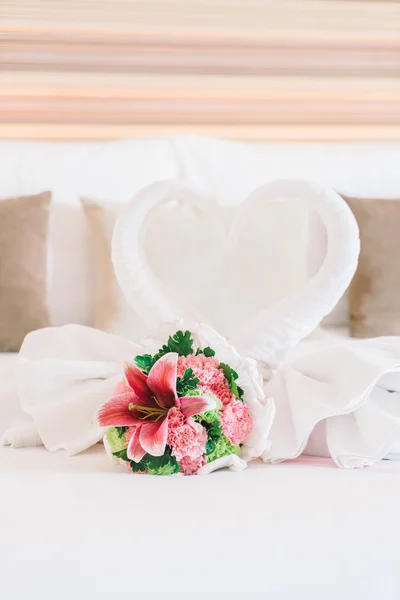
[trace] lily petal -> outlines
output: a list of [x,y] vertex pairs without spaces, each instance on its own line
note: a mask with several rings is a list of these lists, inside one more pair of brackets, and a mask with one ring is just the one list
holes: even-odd
[[104,404],[99,410],[97,414],[97,421],[100,427],[112,426],[112,427],[136,425],[138,421],[133,412],[129,410],[129,405],[132,403],[137,403],[136,395],[131,391],[114,397]]
[[138,426],[129,441],[127,449],[127,457],[137,463],[139,463],[143,457],[147,453],[142,447],[140,443],[140,431],[141,427]]
[[146,383],[157,399],[159,404],[164,408],[169,408],[174,407],[178,400],[176,390],[177,370],[178,354],[172,352],[164,355],[154,364],[149,373]]
[[166,446],[168,431],[168,416],[161,422],[153,422],[143,423],[140,429],[140,436],[139,440],[142,447],[146,452],[153,456],[161,456],[164,454]]
[[117,385],[114,390],[114,396],[118,396],[120,395],[128,392],[132,392],[132,390],[126,384],[124,381],[120,381]]
[[126,381],[128,385],[136,394],[139,399],[145,399],[140,403],[143,404],[153,406],[157,406],[153,399],[152,395],[147,383],[148,377],[135,365],[126,363],[124,372]]
[[214,399],[210,397],[204,396],[185,396],[180,398],[180,407],[182,412],[186,418],[209,411],[216,409],[216,403]]

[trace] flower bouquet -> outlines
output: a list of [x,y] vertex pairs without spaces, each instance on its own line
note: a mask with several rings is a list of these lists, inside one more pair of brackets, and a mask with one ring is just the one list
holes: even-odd
[[137,355],[132,362],[125,365],[123,381],[118,385],[114,396],[99,409],[97,420],[100,426],[109,428],[103,438],[108,454],[132,472],[160,475],[181,474],[185,475],[204,474],[225,466],[237,469],[245,468],[247,460],[261,455],[268,445],[267,436],[273,417],[273,403],[266,401],[261,378],[257,370],[255,361],[241,357],[227,341],[207,326],[201,325],[194,331],[176,331],[156,352]]

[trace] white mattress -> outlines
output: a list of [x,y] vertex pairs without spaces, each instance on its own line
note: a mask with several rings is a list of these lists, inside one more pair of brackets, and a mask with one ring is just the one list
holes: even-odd
[[51,600],[131,598],[141,600],[157,598],[169,599],[316,600],[398,600],[400,588],[400,508],[400,471],[396,464],[385,462],[375,468],[359,471],[343,471],[333,467],[329,460],[301,458],[300,462],[271,466],[256,463],[243,473],[218,472],[206,477],[166,477],[136,476],[115,471],[100,445],[74,458],[48,452],[43,448],[16,450],[0,448],[0,512],[2,516],[0,554],[1,598]]

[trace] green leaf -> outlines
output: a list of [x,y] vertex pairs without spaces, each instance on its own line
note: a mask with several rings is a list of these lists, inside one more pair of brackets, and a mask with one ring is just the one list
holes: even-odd
[[215,443],[212,439],[208,439],[205,445],[206,454],[211,454],[213,451],[215,447]]
[[207,452],[207,461],[208,463],[227,455],[233,454],[240,455],[240,446],[234,446],[223,434],[217,439],[213,440],[213,447],[210,452]]
[[163,356],[168,353],[172,351],[171,350],[168,345],[166,345],[164,344],[160,350],[154,355],[153,360],[153,364]]
[[132,472],[136,473],[137,472],[144,472],[146,471],[146,467],[142,462],[137,463],[133,461],[131,461],[130,464]]
[[207,357],[211,357],[215,356],[215,352],[212,348],[208,347],[203,348],[205,349],[197,349],[196,354],[196,356],[200,354],[204,354]]
[[228,382],[230,382],[232,378],[235,381],[239,377],[237,372],[232,369],[229,365],[221,362],[220,367],[223,371]]
[[213,410],[199,415],[196,415],[192,418],[204,426],[207,432],[207,437],[209,441],[217,438],[221,436],[222,430],[220,424],[220,416],[217,410]]
[[125,433],[128,429],[128,427],[124,426],[120,426],[122,427],[115,427],[115,431],[116,431],[118,437],[121,438]]
[[220,363],[220,367],[223,371],[226,378],[230,386],[231,391],[238,399],[243,401],[243,397],[244,393],[243,389],[237,386],[236,381],[239,377],[238,373],[234,370],[228,365],[224,363]]
[[125,435],[123,432],[120,436],[118,433],[117,428],[111,427],[107,431],[105,436],[110,448],[110,452],[117,452],[126,449],[127,445]]
[[205,347],[203,350],[203,354],[207,357],[214,357],[215,355],[215,351],[213,349],[209,347]]
[[168,475],[180,472],[179,471],[179,465],[175,457],[171,456],[170,449],[167,445],[165,453],[159,457],[155,457],[151,455],[147,454],[142,459],[141,463],[145,469],[147,471],[151,474],[160,475]]
[[129,461],[131,459],[128,459],[127,454],[127,449],[125,448],[122,450],[120,450],[112,453],[113,455],[114,456],[125,461]]
[[177,331],[174,335],[169,337],[168,342],[168,346],[171,352],[176,352],[182,356],[186,356],[193,353],[193,339],[190,331]]
[[148,354],[143,354],[145,355],[140,355],[136,356],[134,360],[136,365],[141,371],[147,375],[149,372],[154,363],[154,360],[152,356]]
[[192,369],[189,368],[185,370],[183,377],[177,379],[176,387],[178,396],[180,397],[190,395],[197,390],[197,386],[199,382],[199,378],[196,377]]
[[178,331],[173,336],[168,337],[168,343],[163,345],[154,356],[147,354],[139,355],[135,357],[135,363],[141,371],[147,375],[156,361],[169,352],[175,352],[182,356],[186,356],[193,353],[193,339],[190,331]]

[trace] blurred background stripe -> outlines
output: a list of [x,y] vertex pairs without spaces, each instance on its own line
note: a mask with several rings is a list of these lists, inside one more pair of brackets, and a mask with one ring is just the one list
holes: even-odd
[[0,138],[37,136],[44,139],[105,139],[150,134],[155,131],[197,132],[246,139],[400,139],[400,2],[292,0],[282,2],[229,0],[149,0],[142,2],[127,0],[47,0],[3,1],[0,5],[1,22],[0,41]]

